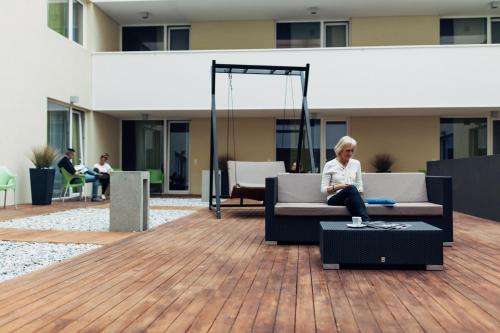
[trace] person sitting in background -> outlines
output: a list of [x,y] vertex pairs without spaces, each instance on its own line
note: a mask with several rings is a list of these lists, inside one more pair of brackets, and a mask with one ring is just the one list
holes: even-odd
[[[92,170],[85,167],[77,171],[71,161],[75,156],[75,150],[71,148],[68,148],[65,153],[65,154],[58,163],[57,166],[60,168],[64,168],[69,174],[78,176],[79,175],[85,175],[85,183],[92,183],[92,196],[91,201],[102,201],[97,195],[98,187],[100,183],[99,181],[98,174]],[[81,181],[78,179],[73,179],[71,183],[77,183]]]
[[113,170],[111,167],[107,162],[108,157],[107,159],[106,153],[102,155],[101,154],[99,161],[99,162],[94,165],[94,171],[99,174],[100,174],[99,178],[102,186],[102,195],[101,197],[104,201],[106,198],[105,194],[109,186],[110,182],[110,174]]

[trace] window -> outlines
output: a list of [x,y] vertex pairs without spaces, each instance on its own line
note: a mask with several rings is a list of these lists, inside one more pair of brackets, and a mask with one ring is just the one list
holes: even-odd
[[[276,161],[284,161],[286,170],[288,172],[295,171],[295,163],[297,155],[297,150],[300,125],[300,120],[298,119],[284,120],[280,119],[276,121]],[[313,172],[319,172],[320,156],[320,119],[310,119],[313,145],[313,152],[316,166],[316,170]],[[301,171],[310,171],[311,167],[307,139],[304,125],[303,147],[301,154]]]
[[454,18],[452,19],[441,19],[440,24],[440,36],[441,44],[487,44],[487,18]]
[[48,0],[48,27],[66,37],[68,37],[68,33],[69,19],[68,17],[69,13],[69,0]]
[[494,120],[493,123],[493,154],[500,154],[500,120]]
[[73,0],[73,37],[72,35],[73,41],[74,41],[82,45],[83,45],[83,5],[80,1],[76,0]]
[[[74,160],[72,161],[74,165],[84,163],[84,112],[71,109],[69,106],[49,101],[47,108],[48,112],[47,121],[47,144],[57,149],[60,154],[64,153],[69,146],[76,150],[76,155]],[[53,195],[53,197],[60,197],[61,193],[62,179],[59,172],[56,172]]]
[[347,135],[347,125],[345,121],[327,121],[325,130],[326,134],[326,139],[325,143],[326,147],[326,161],[332,160],[336,155],[334,149],[335,146],[341,137]]
[[182,27],[178,26],[168,27],[168,50],[190,50],[190,28],[185,26]]
[[71,0],[71,6],[70,4],[70,0],[48,0],[48,27],[66,37],[82,45],[83,45],[84,23],[84,6],[82,0]]
[[164,50],[164,26],[139,26],[135,27],[122,27],[122,51],[155,51]]
[[441,159],[451,159],[486,155],[487,151],[487,118],[442,118],[440,124],[440,141]]
[[297,22],[295,23],[277,23],[276,28],[277,43],[276,44],[277,48],[300,48],[321,47],[321,22]]
[[189,124],[188,122],[169,122],[169,191],[187,191],[189,187]]
[[496,43],[500,43],[500,18],[495,18],[491,20],[491,43],[498,44]]
[[338,22],[334,23],[325,23],[325,47],[344,47],[348,46],[348,22]]

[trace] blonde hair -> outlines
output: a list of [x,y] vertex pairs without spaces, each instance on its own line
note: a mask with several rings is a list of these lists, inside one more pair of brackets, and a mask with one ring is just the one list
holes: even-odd
[[343,149],[347,146],[352,146],[354,150],[357,144],[357,141],[351,137],[349,136],[343,136],[342,139],[341,137],[335,146],[334,149],[336,155],[339,155]]

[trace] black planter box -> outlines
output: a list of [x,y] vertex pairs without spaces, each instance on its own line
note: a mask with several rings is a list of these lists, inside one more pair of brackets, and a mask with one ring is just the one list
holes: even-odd
[[31,193],[33,205],[50,205],[52,201],[53,189],[54,185],[55,169],[36,169],[32,168],[30,171]]

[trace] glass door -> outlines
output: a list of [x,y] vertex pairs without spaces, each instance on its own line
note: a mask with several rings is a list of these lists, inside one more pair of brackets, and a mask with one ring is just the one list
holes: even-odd
[[71,110],[71,138],[70,147],[77,151],[74,160],[72,161],[74,165],[85,164],[84,156],[83,135],[83,113],[75,110]]
[[163,192],[164,178],[164,166],[163,162],[164,156],[164,124],[163,120],[122,120],[122,168],[126,171],[150,171],[151,181],[151,192],[158,193]]
[[329,161],[336,157],[334,149],[335,146],[341,137],[347,135],[347,125],[346,121],[325,121],[325,153],[326,161]]
[[[48,101],[47,137],[47,144],[56,149],[61,157],[69,146],[70,141],[69,138],[69,129],[68,122],[70,111],[69,107],[61,104]],[[62,190],[62,177],[57,167],[58,159],[53,166],[56,170],[55,174],[53,194],[53,198],[57,198],[61,196]]]
[[168,177],[169,175],[168,182],[169,182],[168,189],[169,192],[173,192],[188,193],[189,189],[189,122],[172,121],[168,123],[168,130],[169,134],[168,141],[168,170],[169,168]]

